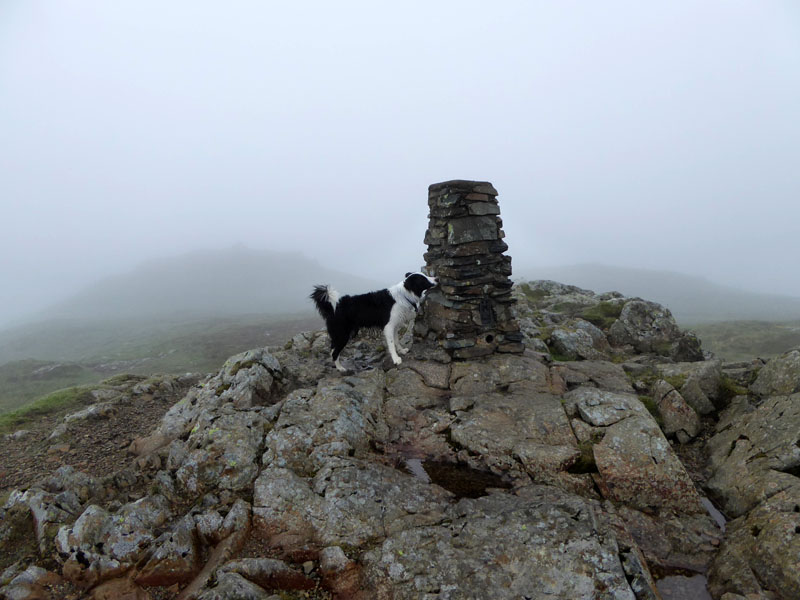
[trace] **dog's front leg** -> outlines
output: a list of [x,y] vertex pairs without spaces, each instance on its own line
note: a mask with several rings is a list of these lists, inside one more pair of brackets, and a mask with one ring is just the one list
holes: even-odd
[[384,329],[384,334],[386,342],[387,348],[394,364],[397,365],[401,364],[402,360],[398,354],[395,341],[395,325],[391,319]]

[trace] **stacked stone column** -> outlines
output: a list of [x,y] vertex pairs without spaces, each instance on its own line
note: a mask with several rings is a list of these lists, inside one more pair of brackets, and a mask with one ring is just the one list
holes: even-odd
[[428,273],[439,277],[440,285],[429,294],[415,329],[417,336],[436,339],[453,358],[471,358],[499,352],[519,353],[523,351],[522,336],[511,311],[514,301],[511,295],[511,258],[503,254],[509,247],[505,244],[496,189],[488,182],[456,180],[430,185],[429,190],[429,225],[425,238],[428,249],[424,256]]

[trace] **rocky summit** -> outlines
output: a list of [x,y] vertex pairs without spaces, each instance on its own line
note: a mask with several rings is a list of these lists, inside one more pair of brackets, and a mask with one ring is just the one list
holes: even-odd
[[[417,339],[400,367],[393,366],[375,340],[359,340],[344,353],[353,373],[340,375],[330,363],[326,333],[300,333],[283,347],[254,349],[230,358],[218,373],[193,384],[150,431],[129,443],[127,464],[116,473],[101,475],[67,466],[3,492],[0,501],[0,588],[5,599],[214,600],[321,598],[364,600],[605,599],[713,598],[719,600],[800,599],[800,351],[767,362],[724,363],[704,354],[697,338],[679,329],[669,311],[658,304],[614,293],[600,294],[549,281],[515,284],[513,310],[526,350],[457,361],[438,344]],[[101,422],[128,406],[105,396],[102,405],[64,420],[60,437],[87,418]],[[31,435],[11,435],[2,443],[23,445]]]

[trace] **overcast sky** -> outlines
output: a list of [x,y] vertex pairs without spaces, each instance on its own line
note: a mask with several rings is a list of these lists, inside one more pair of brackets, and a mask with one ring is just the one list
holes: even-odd
[[682,271],[746,289],[800,295],[800,4],[795,1],[535,2],[357,2],[0,0],[0,322],[51,303],[102,276],[129,270],[144,259],[241,243],[257,249],[299,250],[330,267],[392,283],[404,272],[421,265],[429,183],[455,178],[490,180],[497,189],[514,268],[591,262]]

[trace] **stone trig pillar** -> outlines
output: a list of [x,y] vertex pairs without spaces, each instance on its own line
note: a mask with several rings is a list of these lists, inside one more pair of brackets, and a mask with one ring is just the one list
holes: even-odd
[[518,353],[524,351],[521,333],[511,311],[514,301],[511,295],[511,258],[503,254],[508,248],[504,240],[496,189],[488,182],[454,180],[430,185],[429,190],[429,224],[425,239],[428,249],[424,256],[428,273],[439,278],[440,285],[429,294],[415,328],[416,336],[436,339],[453,358],[471,358],[499,352]]

